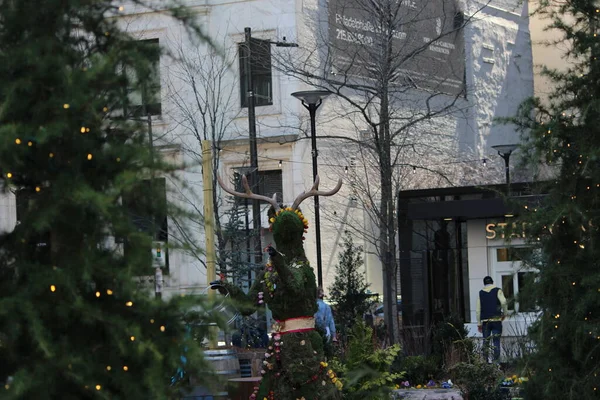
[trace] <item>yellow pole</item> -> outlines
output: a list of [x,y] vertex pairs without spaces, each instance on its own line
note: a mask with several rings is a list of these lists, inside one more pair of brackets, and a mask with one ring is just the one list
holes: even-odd
[[[202,158],[203,180],[204,204],[204,220],[206,251],[206,261],[207,269],[206,273],[207,281],[207,285],[216,279],[216,254],[214,236],[215,236],[214,223],[213,192],[212,147],[211,142],[207,140],[202,140]],[[213,349],[217,347],[216,328],[210,329],[209,336],[209,346]],[[215,299],[215,290],[208,290],[208,295],[211,302]]]

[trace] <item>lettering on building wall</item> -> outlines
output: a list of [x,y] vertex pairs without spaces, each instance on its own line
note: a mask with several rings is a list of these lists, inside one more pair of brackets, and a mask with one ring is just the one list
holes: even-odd
[[511,224],[504,222],[500,223],[488,223],[485,228],[486,232],[486,239],[490,240],[500,238],[500,239],[513,238],[526,238],[526,233],[527,223],[519,223],[521,224],[515,222]]

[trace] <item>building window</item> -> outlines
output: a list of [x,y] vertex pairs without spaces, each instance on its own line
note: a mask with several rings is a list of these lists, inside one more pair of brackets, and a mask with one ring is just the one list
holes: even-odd
[[[153,242],[162,242],[162,252],[165,258],[165,273],[167,273],[169,265],[168,250],[168,226],[167,211],[166,182],[165,178],[156,178],[152,180],[144,180],[138,183],[135,188],[123,197],[123,204],[127,211],[131,220],[137,231],[145,233],[152,237]],[[152,274],[152,256],[153,248],[147,251],[147,261],[148,269],[144,271],[139,271],[139,275],[147,275]],[[125,256],[127,258],[133,244],[126,240],[124,244]]]
[[282,185],[282,170],[268,170],[266,171],[258,171],[259,185],[259,193],[266,196],[271,197],[275,194],[277,195],[277,200],[280,204],[283,200]]
[[496,251],[496,257],[498,262],[507,262],[522,261],[520,249],[512,248],[497,248]]
[[527,253],[532,249],[525,247],[508,247],[506,248],[497,248],[493,250],[496,256],[494,267],[497,281],[496,285],[502,289],[507,300],[509,311],[520,312],[535,312],[536,308],[535,299],[532,297],[530,288],[536,278],[536,274],[535,270],[526,270],[522,261]]
[[[271,50],[270,41],[251,38],[250,45],[250,65],[252,76],[253,86],[253,90],[255,101],[255,106],[265,106],[273,104],[272,71],[271,73]],[[248,99],[247,94],[248,90],[246,80],[247,76],[246,61],[249,55],[248,50],[245,43],[239,43],[239,50],[240,89],[241,101],[241,107],[248,107]]]
[[533,312],[537,310],[535,300],[531,295],[532,291],[530,289],[534,283],[537,278],[537,274],[534,272],[517,272],[518,288],[518,293],[520,294],[518,298],[518,312]]
[[126,72],[129,84],[127,88],[127,105],[128,103],[127,115],[131,117],[140,117],[150,115],[161,115],[162,111],[161,98],[160,65],[160,50],[158,38],[140,41],[142,53],[148,58],[150,68],[144,72],[144,76],[138,76],[142,71],[135,71],[131,68],[127,68]]
[[[277,193],[277,200],[279,203],[283,202],[283,187],[282,170],[266,170],[264,171],[258,171],[258,185],[257,194],[258,194],[270,197]],[[242,173],[245,173],[251,188],[252,188],[251,176],[249,168],[239,168],[235,173],[234,179],[236,187],[236,191],[245,192],[245,190],[242,186],[240,177]],[[244,200],[236,197],[236,201],[241,202]]]
[[506,275],[501,275],[501,287],[504,294],[507,300],[507,304],[509,311],[514,311],[515,307],[515,297],[514,282],[514,278],[513,274],[508,274]]

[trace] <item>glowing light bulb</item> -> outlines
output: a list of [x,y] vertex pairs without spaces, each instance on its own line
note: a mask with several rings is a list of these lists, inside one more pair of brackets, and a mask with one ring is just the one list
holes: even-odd
[[54,153],[50,152],[52,153],[49,153],[49,158],[53,158],[54,157]]
[[38,185],[35,189],[36,192],[40,192],[41,190],[41,189]]
[[9,172],[6,174],[7,178],[10,178],[8,179],[12,178],[13,174],[12,176],[12,173]]
[[113,293],[113,291],[109,289],[106,290],[107,295],[112,295]]
[[154,319],[150,319],[150,323],[152,324],[156,321]]
[[70,107],[71,106],[67,103],[63,104],[63,106],[64,109],[69,109]]
[[86,132],[86,128],[82,126],[80,129],[81,134],[82,133],[85,133]]
[[110,365],[106,367],[107,372],[108,371],[111,371],[112,367]]
[[88,160],[92,160],[93,156],[91,153],[88,153],[87,158]]
[[21,139],[19,138],[18,137],[15,141],[15,142],[17,145],[21,144]]
[[135,336],[131,336],[130,339],[132,342],[135,341]]
[[95,293],[96,297],[100,297],[101,295],[102,294],[98,291]]
[[127,366],[123,366],[123,370],[126,371],[128,371],[128,367]]
[[129,307],[133,306],[133,302],[131,301],[129,301],[124,304]]
[[50,288],[51,292],[55,292],[56,290],[56,286],[54,285],[50,285]]
[[97,384],[99,385],[96,385],[95,387],[97,391],[101,390],[102,386],[101,388],[101,385]]
[[160,326],[160,331],[163,332],[164,332],[166,328],[164,327],[166,326]]

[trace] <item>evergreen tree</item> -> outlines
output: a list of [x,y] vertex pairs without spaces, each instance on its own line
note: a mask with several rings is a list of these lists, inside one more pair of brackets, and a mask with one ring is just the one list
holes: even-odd
[[369,285],[365,280],[365,275],[362,269],[363,265],[362,255],[363,251],[362,246],[356,246],[350,234],[346,232],[343,245],[343,251],[338,254],[338,263],[336,266],[336,275],[333,284],[329,287],[330,299],[335,305],[335,316],[338,335],[341,341],[345,342],[348,335],[348,331],[354,324],[357,318],[362,318],[370,307],[369,296],[367,292]]
[[[118,27],[117,18],[107,18],[120,12],[111,1],[93,0],[0,1],[0,166],[3,190],[18,193],[20,222],[12,232],[0,235],[0,378],[2,399],[172,399],[179,386],[170,382],[186,354],[188,372],[197,374],[203,366],[200,350],[183,320],[192,316],[185,307],[199,302],[184,297],[165,302],[151,297],[147,289],[141,288],[134,276],[152,274],[150,249],[159,224],[151,223],[151,233],[137,230],[124,204],[126,198],[138,196],[142,215],[166,215],[167,204],[159,200],[151,177],[166,170],[162,161],[149,150],[144,120],[135,119],[140,110],[127,94],[143,92],[154,72],[150,60],[158,58],[158,47],[135,41]],[[136,192],[144,180],[149,182],[146,193]]]
[[543,170],[552,172],[552,179],[541,184],[541,191],[546,194],[538,206],[524,206],[524,221],[529,222],[529,232],[534,248],[540,249],[528,261],[540,271],[531,293],[542,314],[529,333],[535,345],[535,352],[529,357],[528,364],[532,369],[532,376],[526,388],[527,399],[597,399],[600,392],[600,270],[600,180],[600,66],[597,57],[600,47],[597,29],[600,13],[597,2],[588,0],[560,2],[543,1],[537,12],[550,18],[550,28],[562,32],[571,63],[566,71],[544,70],[545,75],[551,78],[555,86],[548,101],[533,100],[524,105],[517,121],[526,131],[523,148],[528,166],[538,166],[541,160]]

